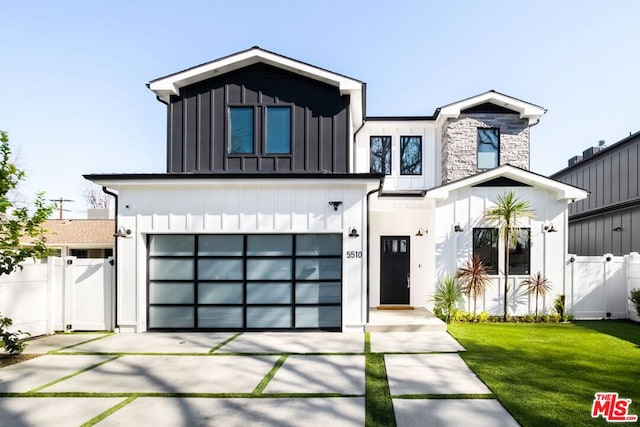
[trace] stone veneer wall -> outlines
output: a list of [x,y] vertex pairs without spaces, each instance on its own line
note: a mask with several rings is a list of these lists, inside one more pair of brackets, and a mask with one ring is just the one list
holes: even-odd
[[508,164],[529,170],[529,128],[527,120],[520,118],[518,114],[505,114],[485,113],[483,114],[461,114],[457,119],[449,119],[443,127],[442,148],[442,184],[453,181],[481,172],[477,168],[477,128],[481,127],[500,128],[500,165]]

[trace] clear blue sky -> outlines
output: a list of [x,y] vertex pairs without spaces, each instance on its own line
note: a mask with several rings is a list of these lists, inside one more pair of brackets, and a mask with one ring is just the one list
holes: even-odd
[[378,2],[337,0],[309,1],[123,1],[16,1],[0,0],[0,129],[8,131],[19,165],[28,172],[28,180],[20,189],[25,200],[41,189],[50,197],[76,199],[66,217],[84,218],[86,207],[81,195],[88,184],[81,175],[87,173],[137,172],[165,172],[166,109],[144,85],[152,79],[257,45],[269,50],[367,82],[367,115],[429,115],[438,107],[492,89],[548,108],[548,112],[531,132],[531,169],[548,175],[565,167],[567,159],[604,138],[609,145],[640,129],[640,2],[636,1],[415,1]]

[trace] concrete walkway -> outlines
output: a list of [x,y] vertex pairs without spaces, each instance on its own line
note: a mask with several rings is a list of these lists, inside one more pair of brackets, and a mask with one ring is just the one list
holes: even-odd
[[[333,426],[363,426],[365,422],[365,336],[361,334],[317,333],[146,333],[116,335],[85,334],[57,335],[31,341],[27,351],[46,355],[0,369],[0,418],[2,426],[129,425],[173,426],[177,425],[274,426],[315,426],[329,423]],[[384,354],[388,382],[398,426],[516,426],[518,425],[456,353],[465,350],[446,332],[382,332],[370,334],[371,352]]]

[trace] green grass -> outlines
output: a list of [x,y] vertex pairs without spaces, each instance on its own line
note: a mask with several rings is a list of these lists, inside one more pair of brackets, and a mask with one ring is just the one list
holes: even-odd
[[591,406],[596,392],[618,392],[621,398],[631,398],[632,402],[629,413],[640,415],[640,325],[622,321],[601,321],[596,322],[575,322],[568,324],[541,324],[513,323],[495,324],[469,323],[449,325],[449,331],[468,351],[460,354],[477,376],[488,385],[508,411],[524,426],[577,426],[608,425],[603,418],[591,419]]
[[370,338],[370,333],[365,333],[365,387],[366,391],[365,400],[365,426],[370,427],[379,426],[392,427],[396,426],[394,411],[387,378],[386,368],[384,360],[384,354],[376,353],[371,353]]

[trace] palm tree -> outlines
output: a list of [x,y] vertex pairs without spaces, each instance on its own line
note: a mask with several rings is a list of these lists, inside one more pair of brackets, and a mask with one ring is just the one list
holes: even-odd
[[536,301],[535,304],[535,320],[538,320],[538,297],[540,296],[545,297],[549,292],[551,290],[550,281],[539,272],[536,273],[536,274],[522,281],[523,285],[527,286],[527,290],[529,294],[535,294]]
[[486,287],[491,284],[491,277],[488,275],[480,257],[476,255],[471,260],[467,260],[457,271],[456,276],[462,282],[464,292],[472,298],[473,298],[474,306],[473,313],[475,319],[477,306],[477,297],[484,295]]
[[518,241],[518,227],[520,219],[532,218],[533,211],[529,202],[519,200],[514,191],[511,190],[502,195],[498,195],[495,206],[488,208],[485,212],[485,219],[490,222],[494,223],[498,228],[498,234],[503,239],[504,261],[504,309],[503,320],[507,321],[507,312],[508,302],[507,298],[509,271],[509,252],[510,246],[516,246]]
[[454,319],[455,312],[458,304],[462,297],[462,292],[455,278],[447,275],[443,279],[438,285],[434,297],[434,311],[439,311],[447,324],[451,323]]

